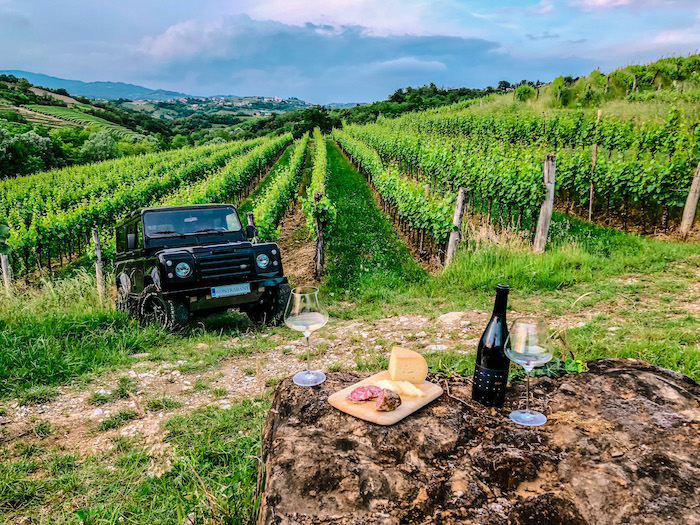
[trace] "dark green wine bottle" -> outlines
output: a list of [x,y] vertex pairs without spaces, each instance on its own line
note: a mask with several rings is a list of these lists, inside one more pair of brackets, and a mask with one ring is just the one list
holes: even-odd
[[496,290],[496,298],[492,316],[478,344],[475,370],[473,380],[472,398],[485,406],[501,406],[504,402],[510,362],[505,353],[505,347],[508,334],[506,315],[507,300],[510,286],[498,284]]

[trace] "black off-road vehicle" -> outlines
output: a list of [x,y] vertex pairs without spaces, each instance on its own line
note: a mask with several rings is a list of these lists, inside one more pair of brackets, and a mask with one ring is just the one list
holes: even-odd
[[256,235],[253,226],[243,227],[234,206],[226,203],[138,209],[116,226],[116,261],[117,308],[128,312],[144,322],[155,322],[170,330],[177,330],[186,325],[190,314],[208,314],[236,307],[246,313],[255,324],[277,325],[281,322],[291,290],[283,273],[279,248],[276,243],[250,243]]

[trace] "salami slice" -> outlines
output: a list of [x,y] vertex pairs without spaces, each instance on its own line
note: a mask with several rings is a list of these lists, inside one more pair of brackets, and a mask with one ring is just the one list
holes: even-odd
[[381,388],[374,386],[371,385],[367,386],[360,386],[355,388],[347,395],[346,400],[354,403],[358,403],[375,399],[379,396],[382,390]]

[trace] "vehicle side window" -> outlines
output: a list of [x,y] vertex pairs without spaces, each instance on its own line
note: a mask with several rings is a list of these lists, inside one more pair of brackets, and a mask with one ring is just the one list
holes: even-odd
[[117,228],[116,235],[116,248],[118,253],[124,252],[126,249],[126,228],[123,226]]
[[136,240],[138,249],[143,249],[143,226],[141,220],[136,221],[136,235],[137,239]]
[[132,221],[126,225],[126,229],[127,239],[126,245],[128,248],[128,235],[136,234],[136,226],[135,222]]

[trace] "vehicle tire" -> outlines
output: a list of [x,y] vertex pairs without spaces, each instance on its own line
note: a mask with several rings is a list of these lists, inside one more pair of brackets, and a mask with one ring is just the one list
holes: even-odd
[[188,310],[186,305],[183,301],[172,299],[164,299],[162,295],[155,285],[147,285],[140,295],[137,307],[137,314],[139,319],[142,324],[156,324],[171,332],[176,332],[181,330],[187,325],[188,317]]
[[283,323],[284,318],[284,314],[291,292],[289,284],[282,284],[277,287],[266,290],[260,300],[256,303],[250,306],[242,308],[253,323],[258,325],[277,326]]
[[137,308],[136,300],[130,297],[129,293],[122,288],[118,286],[117,292],[117,296],[115,300],[115,306],[116,310],[122,312],[127,313],[131,317],[135,317],[136,312]]

